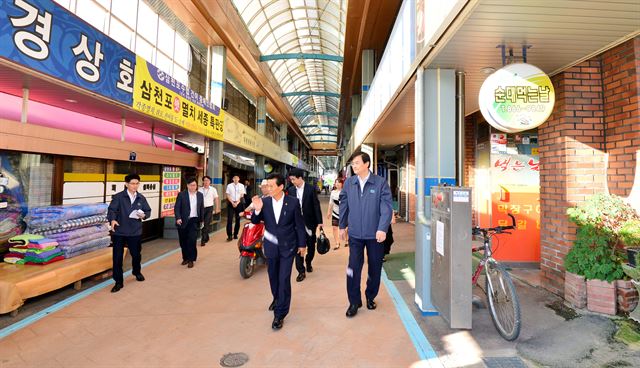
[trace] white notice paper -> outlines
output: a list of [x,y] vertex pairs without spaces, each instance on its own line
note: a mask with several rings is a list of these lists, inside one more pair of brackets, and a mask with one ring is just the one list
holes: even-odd
[[439,221],[437,221],[436,242],[436,250],[440,255],[444,256],[444,223]]
[[453,201],[456,202],[463,202],[468,203],[469,201],[469,192],[465,191],[455,191],[454,189],[453,194]]
[[135,219],[139,219],[144,213],[143,211],[138,209],[139,210],[134,210],[130,213],[129,218]]

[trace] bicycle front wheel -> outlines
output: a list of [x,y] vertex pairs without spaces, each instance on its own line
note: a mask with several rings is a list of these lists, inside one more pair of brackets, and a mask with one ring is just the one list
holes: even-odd
[[520,304],[512,281],[508,273],[503,266],[494,261],[488,261],[485,268],[486,282],[486,290],[490,312],[494,325],[502,337],[508,341],[512,341],[516,339],[520,332],[521,325]]

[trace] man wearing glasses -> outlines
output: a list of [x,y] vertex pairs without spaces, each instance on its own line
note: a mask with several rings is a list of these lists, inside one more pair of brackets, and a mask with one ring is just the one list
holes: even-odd
[[126,243],[132,258],[132,273],[138,282],[146,280],[141,273],[141,250],[142,220],[151,216],[151,209],[145,197],[141,194],[137,192],[140,181],[140,176],[136,174],[130,174],[125,177],[125,190],[114,195],[108,209],[107,217],[112,229],[113,257],[113,277],[115,284],[111,291],[113,294],[123,288],[123,260],[124,246]]

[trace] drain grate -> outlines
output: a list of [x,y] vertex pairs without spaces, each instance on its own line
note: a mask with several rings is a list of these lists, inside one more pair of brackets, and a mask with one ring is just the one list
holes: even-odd
[[486,357],[482,358],[487,368],[527,368],[527,365],[518,357]]
[[243,365],[248,362],[249,358],[247,354],[243,353],[228,353],[223,356],[220,360],[220,365],[223,367],[239,367]]

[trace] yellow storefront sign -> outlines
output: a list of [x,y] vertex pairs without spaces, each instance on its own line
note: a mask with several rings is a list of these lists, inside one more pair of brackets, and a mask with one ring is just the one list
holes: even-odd
[[234,117],[230,115],[225,115],[225,121],[224,142],[247,150],[275,160],[281,162],[294,166],[298,166],[298,157],[285,150],[282,150],[280,146],[274,143]]
[[134,82],[133,109],[137,111],[212,139],[222,140],[224,133],[224,111],[181,83],[138,56],[137,56]]

